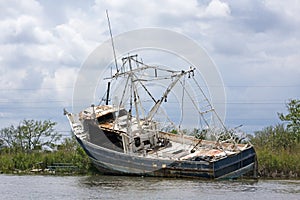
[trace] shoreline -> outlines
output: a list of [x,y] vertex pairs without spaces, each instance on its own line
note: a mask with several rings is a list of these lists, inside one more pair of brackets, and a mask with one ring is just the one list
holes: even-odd
[[[47,169],[42,171],[40,170],[42,169],[34,169],[32,170],[15,170],[11,172],[4,172],[0,170],[0,174],[7,175],[31,176],[41,176],[39,175],[46,176],[119,176],[117,175],[109,175],[100,173],[94,170],[97,170],[95,169],[85,172],[65,171],[52,171]],[[277,172],[267,173],[267,175],[261,175],[259,171],[259,174],[257,178],[243,177],[242,177],[235,179],[228,179],[231,180],[300,180],[300,178],[297,174],[293,176]],[[145,177],[155,178],[165,178],[163,177],[157,177],[147,176]],[[199,178],[199,180],[212,180],[216,181],[213,179],[203,179]],[[138,177],[143,177],[145,176],[135,176]],[[174,179],[180,179],[175,177],[174,177]],[[198,178],[191,178],[193,180]],[[188,178],[182,178],[185,179],[190,179]],[[122,175],[125,176],[127,175]],[[166,177],[169,178],[171,177]]]
[[[57,176],[97,176],[106,175],[97,171],[97,170],[92,164],[86,154],[83,153],[81,148],[77,148],[75,152],[59,150],[55,152],[37,152],[29,154],[24,153],[18,154],[4,153],[0,154],[0,174],[13,175],[34,175]],[[269,152],[266,155],[265,151],[257,150],[258,167],[257,180],[300,180],[300,175],[297,166],[297,162],[287,165],[287,161],[283,159],[279,155]],[[237,180],[246,179],[254,179],[245,176],[237,179]],[[280,168],[278,163],[282,163],[285,168]],[[274,158],[279,159],[275,162],[276,166],[274,163]],[[294,158],[292,154],[290,159]],[[272,154],[272,158],[268,156]],[[21,170],[18,166],[23,168]]]

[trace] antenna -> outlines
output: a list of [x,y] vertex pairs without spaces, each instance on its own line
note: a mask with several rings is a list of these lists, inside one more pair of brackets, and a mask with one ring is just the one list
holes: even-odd
[[106,12],[108,23],[109,29],[111,40],[113,51],[114,56],[115,66],[118,74],[119,71],[117,63],[116,55],[115,50],[113,39],[111,28],[109,17],[107,8],[106,11]]

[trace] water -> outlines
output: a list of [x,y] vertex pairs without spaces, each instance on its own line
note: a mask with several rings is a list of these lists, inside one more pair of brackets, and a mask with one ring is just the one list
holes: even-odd
[[263,199],[265,200],[270,199],[274,200],[279,199],[300,199],[300,180],[263,180],[255,181],[251,180],[237,181],[209,181],[190,179],[174,179],[133,177],[103,176],[90,177],[84,176],[27,176],[5,175],[0,175],[0,199],[92,199],[210,199],[214,200],[223,199]]

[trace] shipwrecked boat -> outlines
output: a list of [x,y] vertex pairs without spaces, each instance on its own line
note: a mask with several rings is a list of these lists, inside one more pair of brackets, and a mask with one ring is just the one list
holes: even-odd
[[[257,165],[256,154],[252,145],[248,143],[238,143],[234,130],[228,130],[218,116],[206,95],[195,78],[196,70],[193,66],[183,70],[174,70],[164,67],[147,65],[138,60],[137,54],[122,58],[122,67],[109,77],[105,97],[100,105],[92,105],[79,113],[72,113],[65,111],[73,132],[77,140],[98,170],[104,174],[125,175],[171,177],[193,177],[215,179],[227,179],[240,177],[245,175],[256,176]],[[179,105],[181,113],[168,116],[163,106],[172,103],[172,90],[182,91],[176,98],[182,100]],[[189,134],[187,130],[182,128],[183,117],[189,118],[197,118],[198,126],[193,134]],[[192,116],[187,113],[183,116],[184,109],[193,109],[197,114]],[[119,91],[115,96],[110,93],[114,81],[119,82],[115,87],[114,91]],[[220,127],[215,126],[211,121],[219,121]],[[160,81],[164,81],[161,87],[155,88]],[[203,97],[205,101],[199,102],[199,95]],[[184,102],[188,103],[188,107],[184,107]],[[187,87],[193,88],[192,93]]]

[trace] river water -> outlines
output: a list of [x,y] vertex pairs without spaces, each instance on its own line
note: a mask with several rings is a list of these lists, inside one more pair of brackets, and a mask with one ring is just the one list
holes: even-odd
[[214,200],[223,199],[263,199],[265,200],[270,199],[274,200],[279,199],[283,199],[287,200],[294,199],[300,199],[300,180],[260,180],[256,181],[252,180],[216,181],[211,181],[191,179],[170,179],[160,178],[138,177],[112,176],[102,176],[100,175],[92,177],[84,176],[31,176],[3,175],[0,175],[0,199],[77,199],[169,199],[210,199]]

